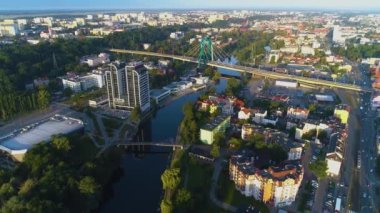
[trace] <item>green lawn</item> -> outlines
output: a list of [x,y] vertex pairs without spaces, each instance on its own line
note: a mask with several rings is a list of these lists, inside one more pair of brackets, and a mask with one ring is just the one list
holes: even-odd
[[247,197],[242,194],[237,190],[236,191],[235,185],[233,181],[229,180],[229,176],[227,168],[225,168],[221,174],[219,178],[217,189],[217,195],[220,200],[224,202],[232,205],[238,207],[243,206],[247,206],[251,205],[260,208],[261,212],[269,212],[269,211],[265,204],[261,202],[256,200],[252,197]]
[[188,174],[188,181],[186,189],[191,192],[192,198],[190,206],[185,209],[176,209],[175,212],[187,212],[191,213],[193,212],[202,213],[225,212],[220,209],[212,203],[209,198],[209,194],[211,186],[211,181],[213,170],[212,165],[199,163],[194,159],[190,157],[186,158],[186,162],[185,166],[180,169],[185,169],[183,173],[183,183],[187,172]]
[[106,131],[109,137],[113,137],[116,129],[120,128],[121,124],[122,126],[122,121],[118,119],[114,118],[104,117],[102,117],[102,121],[104,125]]

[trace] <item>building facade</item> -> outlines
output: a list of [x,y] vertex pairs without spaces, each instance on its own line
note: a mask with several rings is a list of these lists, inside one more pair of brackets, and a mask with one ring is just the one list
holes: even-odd
[[223,133],[230,125],[231,116],[227,116],[221,115],[222,116],[217,116],[212,122],[204,126],[200,129],[200,139],[203,143],[207,144],[211,144],[214,142],[215,136],[217,133],[221,132]]
[[114,62],[109,65],[109,69],[106,73],[106,83],[107,91],[109,102],[109,106],[113,108],[131,110],[138,106],[142,111],[147,111],[150,107],[149,77],[148,71],[141,62],[137,62],[126,65],[122,63],[118,62]]
[[248,197],[252,197],[265,203],[278,207],[290,205],[294,202],[303,178],[304,171],[302,166],[299,161],[291,161],[285,162],[276,167],[269,167],[268,169],[260,170],[254,166],[254,157],[247,154],[240,153],[231,157],[229,165],[229,172],[230,178],[235,184],[236,189],[246,196]]

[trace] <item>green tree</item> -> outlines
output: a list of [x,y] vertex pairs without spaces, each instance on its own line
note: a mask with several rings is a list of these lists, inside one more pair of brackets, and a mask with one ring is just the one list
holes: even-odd
[[309,165],[309,169],[316,175],[318,179],[322,179],[326,177],[327,177],[327,172],[328,166],[327,168],[327,163],[326,161],[322,159],[319,159]]
[[54,137],[52,141],[52,143],[54,146],[58,151],[62,151],[66,152],[70,150],[71,148],[70,142],[69,142],[68,138],[64,137]]
[[166,169],[162,175],[161,176],[161,180],[163,184],[163,189],[169,189],[173,190],[177,188],[181,181],[180,173],[180,169],[178,168],[169,168],[171,169]]
[[176,193],[175,200],[176,205],[183,205],[189,202],[191,198],[191,192],[184,188],[179,189]]
[[93,177],[89,176],[84,176],[80,181],[78,185],[78,188],[81,193],[87,195],[93,195],[97,193],[100,187],[97,183]]
[[211,148],[210,154],[215,158],[218,158],[220,155],[220,146],[215,144],[213,144]]
[[216,81],[220,79],[222,77],[220,72],[216,71],[212,78],[212,80]]
[[228,144],[234,148],[235,150],[239,150],[242,146],[242,140],[234,137],[232,137],[228,142]]
[[171,202],[171,201],[162,200],[160,205],[161,213],[171,213],[173,210],[173,206]]
[[270,64],[276,64],[276,57],[274,56],[272,56],[270,60]]
[[229,78],[227,82],[226,93],[227,95],[232,96],[232,95],[236,96],[241,87],[241,86],[240,82],[236,79],[234,78],[230,78],[230,80]]
[[141,112],[140,108],[139,107],[135,107],[132,111],[130,117],[133,122],[138,122],[140,118]]
[[36,184],[34,180],[32,179],[27,179],[21,186],[18,193],[19,193],[19,195],[25,196],[31,193],[32,189],[34,188]]
[[40,88],[38,91],[37,97],[38,103],[40,109],[44,109],[48,107],[50,102],[50,95],[48,91],[44,88]]
[[15,196],[14,196],[7,200],[1,208],[1,210],[0,212],[7,213],[23,212],[27,212],[27,210],[25,206],[25,204],[19,197]]

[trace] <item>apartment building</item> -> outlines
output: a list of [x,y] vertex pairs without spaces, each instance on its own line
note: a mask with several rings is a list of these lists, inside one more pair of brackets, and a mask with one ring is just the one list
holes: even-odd
[[136,107],[140,107],[141,111],[147,111],[150,107],[149,75],[147,70],[141,62],[135,62],[127,64],[117,61],[109,64],[109,70],[105,73],[106,79],[106,83],[107,91],[109,102],[109,106],[112,108],[131,110]]
[[229,171],[230,179],[235,182],[236,189],[240,191],[244,195],[248,197],[253,197],[257,200],[260,200],[265,203],[278,207],[290,205],[294,202],[303,178],[304,171],[302,166],[299,161],[286,161],[275,167],[271,167],[261,170],[255,167],[254,162],[254,157],[253,153],[243,149],[241,152],[231,157],[229,165]]
[[230,122],[231,118],[230,116],[222,115],[215,117],[209,124],[207,124],[200,129],[200,139],[203,143],[207,144],[211,144],[214,142],[215,136],[216,134],[220,132],[224,133],[226,129],[230,126]]

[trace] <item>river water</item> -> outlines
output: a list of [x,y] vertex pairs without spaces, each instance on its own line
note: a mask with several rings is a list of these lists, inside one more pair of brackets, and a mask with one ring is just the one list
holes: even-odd
[[[102,212],[111,212],[115,213],[122,212],[155,212],[159,211],[159,204],[161,200],[162,192],[162,186],[160,177],[169,162],[169,153],[154,153],[157,149],[153,147],[147,151],[152,151],[153,153],[143,154],[138,155],[131,153],[127,153],[122,157],[121,166],[125,174],[113,185],[113,196],[102,206]],[[153,117],[141,125],[136,140],[141,141],[147,141],[162,142],[175,139],[178,128],[183,117],[182,108],[185,103],[190,101],[192,102],[196,101],[201,92],[195,92],[179,98],[163,108],[159,109]],[[217,92],[222,92],[226,87],[227,79],[221,79],[216,86]]]

